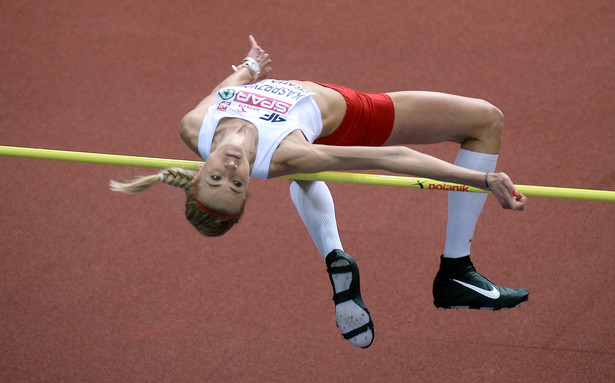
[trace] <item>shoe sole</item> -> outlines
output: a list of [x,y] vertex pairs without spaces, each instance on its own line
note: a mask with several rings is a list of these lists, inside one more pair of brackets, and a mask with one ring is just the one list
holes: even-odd
[[[361,348],[367,348],[373,343],[374,337],[374,325],[371,319],[371,316],[362,299],[360,289],[360,276],[358,266],[352,257],[340,250],[333,250],[326,258],[327,269],[334,292],[333,300],[336,306],[336,324],[341,331],[337,316],[337,306],[348,301],[352,301],[356,305],[357,313],[367,315],[368,322],[357,327],[342,334],[342,337],[349,341],[354,345]],[[352,280],[349,289],[343,291],[339,293],[335,293],[335,285],[332,276],[333,274],[350,272],[352,276]],[[359,345],[351,340],[366,333],[371,330],[371,338],[368,344],[364,345]],[[350,265],[344,266],[332,267],[332,263],[340,259],[344,260]]]
[[524,303],[528,301],[527,296],[525,299],[515,305],[509,306],[500,306],[502,307],[495,306],[491,307],[485,306],[486,307],[468,306],[440,306],[436,305],[436,308],[449,309],[473,309],[484,310],[497,311],[502,310],[519,307],[520,306]]

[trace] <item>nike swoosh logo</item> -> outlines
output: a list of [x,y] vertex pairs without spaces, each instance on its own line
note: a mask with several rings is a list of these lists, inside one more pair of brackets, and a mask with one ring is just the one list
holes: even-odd
[[499,298],[500,297],[500,293],[492,284],[491,289],[492,290],[486,290],[459,280],[453,279],[452,278],[453,281],[458,283],[486,297],[494,300]]

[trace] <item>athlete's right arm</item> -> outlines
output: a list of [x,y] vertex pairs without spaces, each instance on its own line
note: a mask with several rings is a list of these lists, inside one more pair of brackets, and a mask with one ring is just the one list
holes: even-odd
[[364,170],[379,169],[407,175],[430,178],[446,182],[450,182],[485,189],[487,185],[485,176],[489,176],[488,185],[502,207],[518,210],[522,210],[527,199],[522,194],[517,200],[512,193],[516,191],[515,186],[507,175],[503,173],[484,173],[460,167],[437,158],[402,146],[378,147],[346,146],[335,146],[308,144],[305,139],[301,140],[295,135],[291,134],[282,142],[274,153],[269,174],[271,178],[296,173],[312,173],[326,171]]

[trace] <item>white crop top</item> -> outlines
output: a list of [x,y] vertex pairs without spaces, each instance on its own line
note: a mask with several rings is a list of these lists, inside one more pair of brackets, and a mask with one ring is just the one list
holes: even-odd
[[320,110],[308,91],[296,84],[288,81],[267,79],[260,82],[248,85],[224,88],[217,92],[217,99],[214,105],[209,107],[202,124],[198,138],[198,151],[205,161],[211,152],[211,146],[214,134],[219,122],[223,118],[237,118],[245,120],[251,123],[257,128],[258,134],[257,154],[250,176],[261,178],[267,178],[272,157],[274,152],[282,140],[295,130],[300,130],[309,142],[313,142],[322,132],[322,120]]

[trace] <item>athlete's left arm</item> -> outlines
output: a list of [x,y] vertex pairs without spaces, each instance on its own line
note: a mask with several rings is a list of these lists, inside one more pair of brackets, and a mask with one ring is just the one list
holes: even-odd
[[179,129],[180,136],[189,148],[198,154],[197,144],[200,127],[209,107],[214,104],[217,98],[216,93],[221,89],[227,87],[251,84],[266,78],[270,73],[272,69],[270,56],[259,46],[254,37],[251,35],[249,36],[251,47],[246,57],[255,60],[261,70],[258,75],[245,66],[240,66],[237,70],[215,86],[211,93],[206,97],[192,110],[184,116],[180,124]]
[[[260,70],[258,74],[254,72],[246,66],[239,66],[236,71],[215,86],[211,93],[200,103],[199,103],[195,109],[199,109],[203,106],[210,106],[215,100],[216,92],[227,87],[245,85],[257,82],[266,78],[271,73],[272,67],[272,61],[268,53],[265,52],[258,44],[254,37],[251,35],[249,36],[251,47],[246,57],[252,59],[257,63]],[[211,99],[213,96],[213,102]]]

